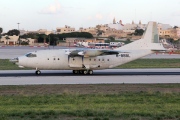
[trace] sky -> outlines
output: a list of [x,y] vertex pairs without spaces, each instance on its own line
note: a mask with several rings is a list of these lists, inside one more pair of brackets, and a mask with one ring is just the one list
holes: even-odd
[[0,0],[0,27],[2,27],[4,32],[13,29],[18,29],[18,22],[20,30],[29,30],[27,31],[43,29],[52,30],[56,30],[57,27],[63,27],[66,25],[73,27],[75,27],[77,31],[80,27],[88,28],[86,27],[94,27],[98,24],[107,24],[112,23],[115,16],[116,21],[122,20],[123,24],[135,22],[138,23],[140,19],[143,24],[147,24],[149,20],[150,21],[155,21],[159,23],[168,24],[172,26],[180,26],[180,0]]

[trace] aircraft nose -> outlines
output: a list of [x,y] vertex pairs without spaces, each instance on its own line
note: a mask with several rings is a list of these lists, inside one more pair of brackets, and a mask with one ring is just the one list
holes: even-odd
[[18,63],[19,62],[19,58],[18,57],[16,58],[10,59],[10,62],[14,63]]

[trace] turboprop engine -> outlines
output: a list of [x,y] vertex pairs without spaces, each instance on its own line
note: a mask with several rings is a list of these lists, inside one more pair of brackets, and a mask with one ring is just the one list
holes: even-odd
[[103,54],[103,52],[94,50],[92,51],[84,51],[78,52],[78,55],[86,57],[93,57],[98,56]]

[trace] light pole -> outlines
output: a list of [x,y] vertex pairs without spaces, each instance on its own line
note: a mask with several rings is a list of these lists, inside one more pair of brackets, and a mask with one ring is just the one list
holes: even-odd
[[[20,37],[20,33],[19,34],[19,39],[18,37],[19,43],[21,46]],[[18,25],[18,31],[20,32],[19,29],[19,24],[21,23],[17,23]]]
[[19,29],[19,24],[21,23],[17,23],[18,25],[18,31]]

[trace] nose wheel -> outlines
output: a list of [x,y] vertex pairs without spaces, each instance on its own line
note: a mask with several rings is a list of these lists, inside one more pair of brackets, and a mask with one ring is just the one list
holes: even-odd
[[39,71],[38,69],[35,73],[36,75],[40,75],[41,73],[40,69]]

